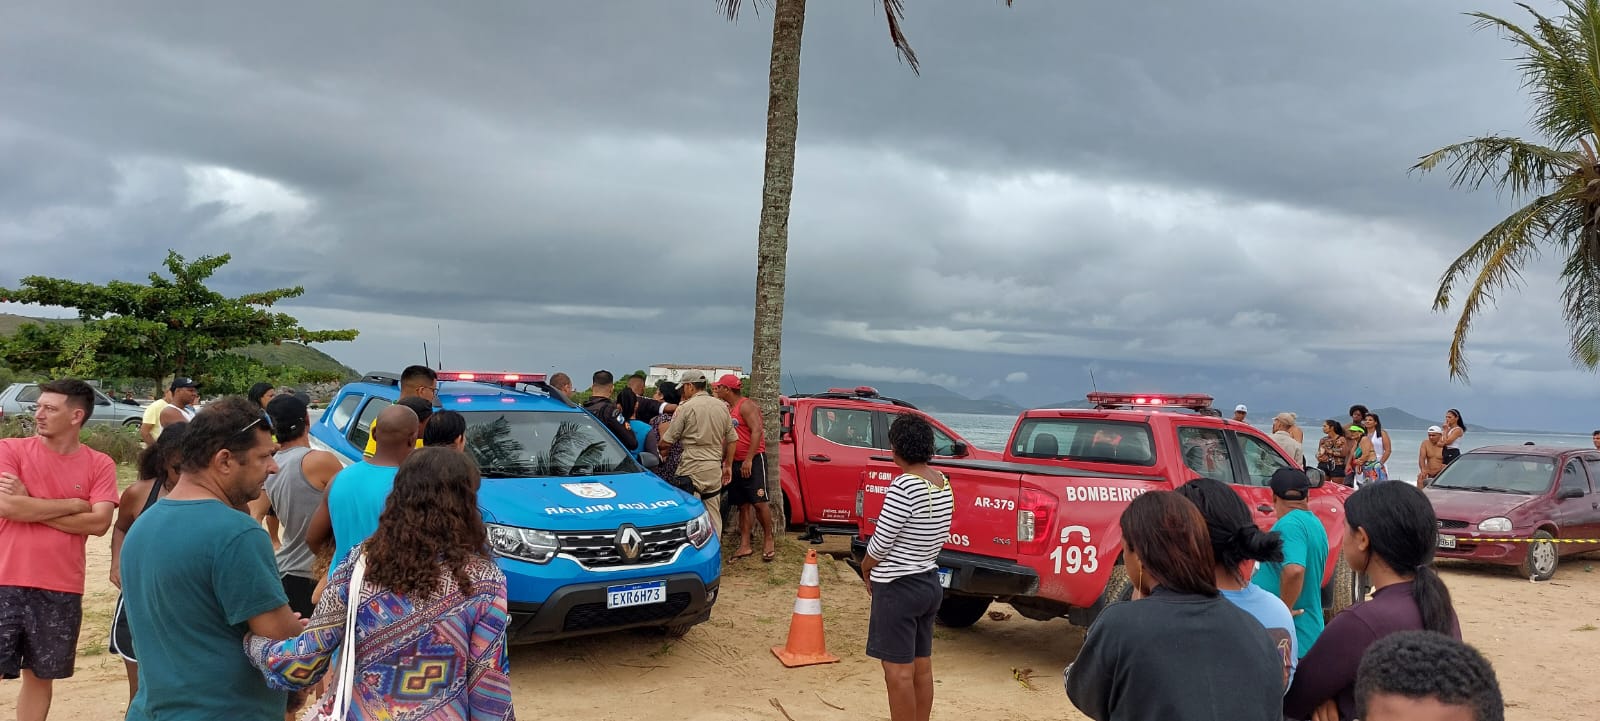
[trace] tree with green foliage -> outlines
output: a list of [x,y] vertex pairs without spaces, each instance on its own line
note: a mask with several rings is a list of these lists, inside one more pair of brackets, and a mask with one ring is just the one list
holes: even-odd
[[256,344],[304,343],[354,340],[357,330],[309,331],[290,315],[267,310],[280,301],[302,296],[303,287],[284,288],[228,297],[208,288],[204,282],[231,259],[230,255],[204,256],[192,262],[170,250],[164,265],[170,277],[151,272],[147,285],[117,280],[102,285],[42,276],[26,276],[17,290],[0,288],[0,301],[78,310],[78,323],[40,323],[24,325],[13,336],[0,343],[0,359],[16,370],[74,371],[73,375],[154,379],[159,387],[163,379],[174,374],[205,377],[215,363],[223,372],[239,365],[227,351]]
[[1452,186],[1476,189],[1488,184],[1521,206],[1481,236],[1446,269],[1435,296],[1434,310],[1445,311],[1456,301],[1457,286],[1471,279],[1461,304],[1448,357],[1451,378],[1465,379],[1468,369],[1463,347],[1473,320],[1499,290],[1520,285],[1521,271],[1547,247],[1564,257],[1561,294],[1571,357],[1576,365],[1592,370],[1600,366],[1600,151],[1600,0],[1562,0],[1564,14],[1551,18],[1523,4],[1533,18],[1531,29],[1486,13],[1471,13],[1477,20],[1476,27],[1497,29],[1519,49],[1525,87],[1533,96],[1533,126],[1544,144],[1503,136],[1479,137],[1439,149],[1421,158],[1412,170],[1425,172],[1444,167],[1452,174]]

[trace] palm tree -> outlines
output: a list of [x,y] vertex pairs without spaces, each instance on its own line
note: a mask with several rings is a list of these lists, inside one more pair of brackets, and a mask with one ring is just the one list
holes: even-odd
[[[786,279],[787,234],[793,184],[797,131],[801,49],[807,0],[773,0],[773,35],[769,68],[769,94],[762,203],[758,233],[758,254],[750,394],[757,403],[763,415],[765,437],[770,439],[765,461],[767,469],[779,469],[780,398],[781,392],[781,348]],[[919,75],[919,61],[899,25],[904,16],[903,0],[881,0],[891,42],[899,58]],[[766,481],[774,518],[787,520],[783,515],[780,473],[769,471]],[[736,20],[746,0],[716,0],[719,11],[731,21]]]
[[1493,304],[1497,290],[1520,285],[1522,269],[1547,247],[1566,256],[1561,275],[1564,318],[1568,327],[1571,358],[1576,365],[1592,370],[1600,365],[1600,153],[1600,0],[1562,0],[1566,13],[1550,18],[1523,4],[1534,20],[1530,29],[1485,13],[1473,13],[1476,29],[1496,28],[1520,49],[1524,86],[1534,95],[1533,126],[1546,144],[1499,136],[1480,137],[1440,149],[1422,157],[1412,170],[1426,172],[1444,166],[1452,175],[1452,186],[1476,189],[1487,184],[1522,206],[1489,230],[1454,261],[1443,274],[1434,302],[1436,312],[1450,308],[1459,285],[1471,280],[1461,304],[1448,359],[1451,379],[1466,379],[1468,365],[1463,350],[1468,331],[1486,302]]

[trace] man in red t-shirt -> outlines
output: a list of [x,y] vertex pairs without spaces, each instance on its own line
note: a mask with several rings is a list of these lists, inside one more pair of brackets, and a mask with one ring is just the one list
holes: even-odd
[[764,455],[766,449],[762,416],[756,402],[741,395],[742,381],[736,374],[726,374],[713,386],[713,394],[729,406],[732,422],[738,438],[734,456],[733,478],[728,488],[728,503],[738,509],[741,542],[733,557],[734,561],[753,554],[752,541],[752,515],[760,523],[764,536],[763,562],[771,562],[775,557],[774,521],[768,501]]
[[17,721],[45,721],[51,704],[53,680],[73,675],[85,584],[85,545],[88,535],[103,536],[109,528],[118,497],[114,463],[107,455],[80,445],[80,431],[94,409],[95,391],[81,380],[60,380],[43,385],[35,408],[36,437],[0,440],[0,679],[23,678],[17,702]]

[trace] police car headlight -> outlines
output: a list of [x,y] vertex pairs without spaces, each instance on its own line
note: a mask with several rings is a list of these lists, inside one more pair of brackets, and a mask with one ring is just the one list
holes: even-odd
[[541,564],[549,562],[559,550],[559,541],[555,535],[547,531],[514,527],[496,524],[486,524],[491,547],[500,556]]
[[1484,520],[1478,524],[1478,530],[1486,532],[1510,532],[1512,529],[1512,523],[1508,518],[1502,517],[1495,517]]
[[688,539],[695,548],[703,548],[715,535],[714,528],[709,512],[703,512],[702,514],[689,522],[686,527]]

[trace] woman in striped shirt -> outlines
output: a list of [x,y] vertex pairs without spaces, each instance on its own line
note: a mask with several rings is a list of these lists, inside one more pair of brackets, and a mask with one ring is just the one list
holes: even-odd
[[866,654],[882,661],[892,721],[927,721],[931,713],[933,690],[931,655],[933,623],[944,594],[937,578],[936,559],[949,534],[954,502],[948,477],[927,465],[934,452],[933,428],[924,418],[904,413],[891,425],[888,435],[894,461],[902,472],[890,485],[861,569],[872,598]]

